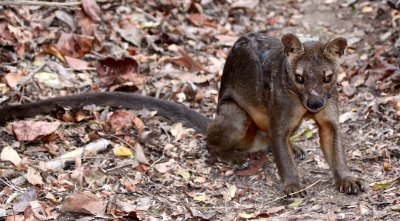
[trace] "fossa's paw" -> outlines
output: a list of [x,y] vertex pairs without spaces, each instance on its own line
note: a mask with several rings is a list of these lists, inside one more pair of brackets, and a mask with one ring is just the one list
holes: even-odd
[[288,197],[297,197],[297,196],[301,197],[305,197],[307,194],[307,193],[304,189],[303,191],[299,182],[292,182],[290,183],[284,184],[282,185],[282,189],[284,192]]
[[292,145],[292,148],[295,159],[297,159],[304,160],[306,157],[306,151],[302,148],[295,145]]
[[364,183],[362,179],[357,177],[349,176],[344,176],[346,177],[337,180],[336,183],[338,190],[343,193],[352,194],[357,194],[362,191],[364,191]]

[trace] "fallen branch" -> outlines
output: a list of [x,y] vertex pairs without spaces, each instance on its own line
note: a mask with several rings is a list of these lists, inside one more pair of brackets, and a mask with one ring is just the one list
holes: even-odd
[[45,171],[50,170],[54,171],[62,169],[68,164],[66,163],[74,162],[77,157],[81,157],[86,155],[89,154],[95,154],[102,151],[106,150],[108,145],[112,144],[109,140],[101,139],[100,139],[90,143],[83,147],[76,149],[65,154],[61,156],[54,160],[47,162],[44,166],[44,168],[40,168]]
[[24,1],[0,1],[0,6],[10,6],[14,5],[23,6],[38,6],[57,7],[66,8],[71,7],[78,6],[82,3],[80,2],[59,2],[41,1],[26,0]]

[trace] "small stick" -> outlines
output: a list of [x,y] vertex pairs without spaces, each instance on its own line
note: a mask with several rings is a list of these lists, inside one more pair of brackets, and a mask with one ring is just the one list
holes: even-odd
[[1,182],[6,185],[12,189],[13,189],[18,192],[22,193],[24,191],[22,190],[18,187],[15,186],[9,181],[8,180],[5,176],[4,178],[6,179],[4,181],[1,177],[0,180]]
[[[41,70],[46,64],[44,63],[38,67],[30,72],[27,76],[24,77],[19,81],[17,86],[13,88],[15,89],[14,90],[11,94],[10,97],[12,97],[16,95],[21,89],[23,89],[26,84],[33,78],[35,74]],[[1,4],[3,2],[0,2],[0,6]]]
[[[321,181],[321,179],[318,180],[305,188],[293,193],[290,193],[288,196],[292,196],[296,194],[306,190],[312,187]],[[287,196],[281,196],[283,197],[279,197],[265,204],[262,205],[267,205],[282,199],[286,198]]]
[[0,6],[9,6],[13,5],[26,6],[39,6],[58,7],[67,8],[69,7],[78,6],[82,3],[80,2],[56,2],[42,1],[24,0],[22,1],[0,1]]

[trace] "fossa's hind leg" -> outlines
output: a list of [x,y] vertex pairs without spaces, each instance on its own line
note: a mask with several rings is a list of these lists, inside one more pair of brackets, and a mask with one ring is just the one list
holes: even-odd
[[255,151],[263,149],[269,146],[269,140],[266,132],[260,131],[247,113],[234,102],[226,102],[219,107],[216,117],[209,125],[207,131],[207,147],[210,152],[221,156],[225,155],[231,159],[232,154],[238,154],[237,151]]
[[225,150],[230,150],[234,149],[240,142],[246,138],[246,133],[248,130],[251,123],[251,120],[247,113],[239,107],[236,103],[232,102],[227,102],[221,105],[220,105],[216,116],[214,120],[209,123],[207,130],[207,146],[210,152],[219,152]]

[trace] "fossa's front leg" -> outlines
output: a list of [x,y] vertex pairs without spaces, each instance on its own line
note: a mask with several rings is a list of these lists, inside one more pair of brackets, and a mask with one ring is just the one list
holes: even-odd
[[[282,107],[282,109],[288,110],[284,112],[282,111],[276,111],[273,116],[270,116],[271,121],[270,129],[272,145],[272,151],[274,158],[280,177],[282,181],[282,189],[287,195],[297,192],[301,190],[301,181],[297,171],[293,156],[293,151],[290,140],[290,137],[301,121],[305,112],[302,110],[294,108],[286,108]],[[307,193],[304,191],[299,193],[300,197]]]
[[319,128],[320,144],[321,148],[330,167],[333,173],[336,185],[340,192],[344,192],[348,194],[356,194],[360,191],[364,191],[364,185],[362,179],[354,176],[352,176],[347,164],[344,148],[343,148],[338,117],[338,113],[337,102],[328,101],[326,107],[314,116]]

